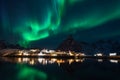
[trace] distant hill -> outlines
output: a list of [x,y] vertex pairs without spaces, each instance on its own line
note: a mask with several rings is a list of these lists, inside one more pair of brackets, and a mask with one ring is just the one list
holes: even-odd
[[102,53],[106,55],[109,55],[109,53],[114,53],[115,52],[119,54],[120,54],[120,42],[111,40],[107,40],[103,41],[105,40],[100,40],[96,42],[89,44],[91,43],[82,42],[78,42],[74,40],[72,36],[67,37],[59,46],[58,46],[56,50],[65,51],[70,51],[68,50],[78,52],[82,52],[89,55],[90,53],[90,55],[98,53]]
[[8,48],[13,49],[25,49],[22,47],[18,44],[11,44],[7,43],[3,40],[0,40],[0,49],[4,49]]
[[80,52],[81,50],[81,48],[78,42],[74,40],[72,36],[68,36],[70,37],[66,37],[68,38],[66,39],[58,46],[56,50],[66,51],[70,51],[68,50],[73,51]]
[[4,40],[0,40],[0,49],[4,49],[8,47],[7,46]]

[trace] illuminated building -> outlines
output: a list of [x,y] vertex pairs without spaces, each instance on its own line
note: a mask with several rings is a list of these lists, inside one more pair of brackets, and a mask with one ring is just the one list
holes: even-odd
[[109,56],[117,56],[117,53],[110,53]]
[[94,54],[94,56],[103,56],[103,54],[101,53],[96,53],[98,54]]

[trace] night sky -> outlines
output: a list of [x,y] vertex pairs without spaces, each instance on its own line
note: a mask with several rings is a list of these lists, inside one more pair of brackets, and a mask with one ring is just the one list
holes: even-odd
[[0,0],[0,39],[8,42],[14,44],[19,44],[22,46],[26,47],[29,45],[37,47],[37,46],[47,48],[54,48],[58,46],[67,36],[72,34],[73,36],[78,42],[83,41],[90,42],[94,42],[98,40],[106,40],[110,39],[114,40],[120,40],[120,0]]

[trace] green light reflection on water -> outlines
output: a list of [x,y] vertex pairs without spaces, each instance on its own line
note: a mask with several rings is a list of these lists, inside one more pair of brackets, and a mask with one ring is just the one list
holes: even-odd
[[28,66],[24,64],[17,64],[18,73],[17,76],[17,80],[47,80],[47,74],[44,72],[34,68]]

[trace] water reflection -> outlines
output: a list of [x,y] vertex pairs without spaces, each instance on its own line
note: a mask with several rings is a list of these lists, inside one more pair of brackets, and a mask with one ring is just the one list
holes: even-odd
[[98,59],[98,62],[103,62],[103,59]]
[[[120,61],[118,58],[117,60],[111,59],[95,59],[91,58],[73,59],[66,59],[48,58],[15,58],[5,57],[1,57],[0,60],[1,64],[0,73],[4,75],[5,76],[1,76],[0,74],[0,79],[3,80],[106,80],[120,80],[120,75],[119,77],[120,71]],[[20,63],[21,64],[16,64],[16,63]],[[24,63],[26,64],[23,64]],[[28,65],[29,64],[31,65]]]
[[116,64],[120,62],[120,59],[96,59],[97,62],[101,63],[107,61],[109,61],[111,63],[116,63]]
[[[40,64],[44,65],[56,63],[60,66],[60,64],[64,63],[68,63],[69,65],[73,63],[81,63],[85,61],[85,58],[77,59],[64,59],[50,58],[14,58],[6,57],[2,57],[1,60],[9,62],[20,63],[26,63],[31,65]],[[110,59],[109,62],[114,63],[119,63],[120,61],[119,59],[115,60],[114,59]],[[96,59],[97,62],[104,62],[105,59]]]
[[47,80],[47,74],[44,72],[35,68],[28,66],[27,66],[24,64],[17,64],[16,67],[17,67],[16,80]]
[[111,59],[110,62],[112,63],[116,63],[120,62],[120,60],[115,60]]
[[50,58],[15,58],[5,57],[0,58],[5,61],[17,63],[26,63],[31,65],[40,64],[44,65],[56,63],[60,66],[60,64],[64,63],[68,63],[69,65],[75,62],[78,63],[82,63],[85,59],[84,58],[80,59],[64,59]]

